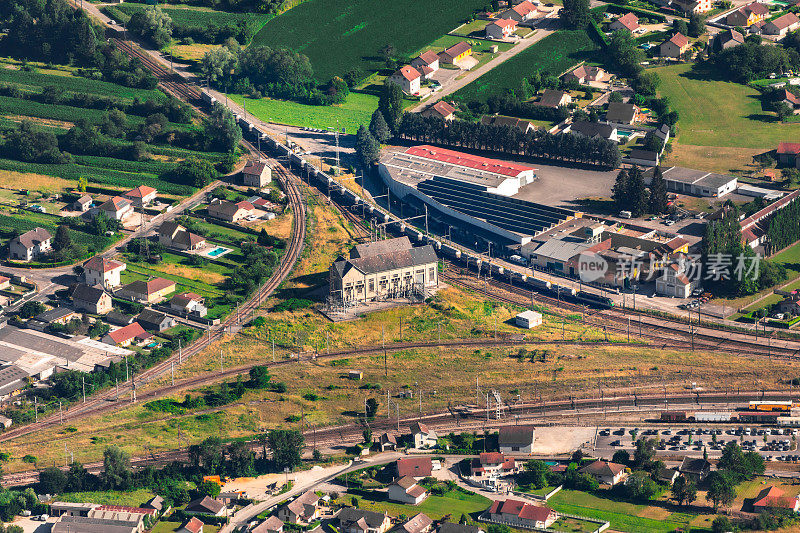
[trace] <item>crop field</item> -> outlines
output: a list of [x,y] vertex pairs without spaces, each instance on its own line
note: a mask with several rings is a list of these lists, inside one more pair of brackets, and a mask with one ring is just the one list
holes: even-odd
[[[25,211],[20,214],[4,209],[0,209],[0,227],[7,227],[12,228],[21,232],[25,232],[38,227],[42,227],[46,229],[54,236],[59,221],[59,217]],[[104,249],[117,240],[116,238],[103,236],[94,235],[71,229],[69,229],[71,238],[74,243],[84,245],[98,251]]]
[[377,0],[309,0],[266,23],[253,40],[253,44],[261,44],[273,47],[287,47],[307,55],[311,61],[317,79],[323,83],[336,75],[342,75],[352,69],[360,70],[365,74],[383,68],[385,62],[378,56],[382,47],[391,43],[399,56],[408,56],[463,23],[473,11],[486,5],[484,0],[467,0],[460,2],[444,0],[399,0],[392,2]]
[[[344,104],[337,106],[322,106],[308,105],[295,102],[265,98],[255,100],[247,98],[247,111],[261,120],[296,126],[304,126],[316,128],[341,127],[345,128],[347,133],[354,134],[360,125],[369,123],[371,115],[378,107],[378,97],[370,94],[351,92]],[[230,95],[231,99],[241,106],[244,98],[240,95]]]
[[453,94],[453,98],[466,102],[473,101],[486,101],[491,95],[500,93],[507,89],[518,89],[523,77],[537,70],[543,75],[558,75],[573,65],[581,61],[590,59],[598,47],[585,31],[559,31],[536,43],[493,69]]

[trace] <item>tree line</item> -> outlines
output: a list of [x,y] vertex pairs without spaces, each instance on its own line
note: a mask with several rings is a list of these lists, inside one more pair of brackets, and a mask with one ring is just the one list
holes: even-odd
[[793,201],[776,212],[771,216],[768,223],[766,248],[768,256],[800,240],[800,202]]

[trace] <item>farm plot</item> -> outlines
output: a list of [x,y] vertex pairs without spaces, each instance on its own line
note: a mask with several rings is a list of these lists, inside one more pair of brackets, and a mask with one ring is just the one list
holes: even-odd
[[598,49],[597,45],[585,31],[559,31],[541,40],[495,68],[453,94],[453,98],[464,102],[477,101],[486,101],[492,94],[498,94],[507,89],[518,89],[523,78],[538,70],[543,76],[558,75],[576,63],[591,58]]
[[388,44],[394,47],[398,56],[408,56],[459,25],[475,10],[484,7],[485,0],[466,0],[462,2],[452,2],[445,0],[431,0],[424,2],[413,0],[399,0],[391,3],[378,0],[310,0],[267,22],[253,40],[253,44],[275,47],[287,47],[307,55],[311,61],[317,79],[323,82],[354,69],[365,74],[385,67],[379,51]]

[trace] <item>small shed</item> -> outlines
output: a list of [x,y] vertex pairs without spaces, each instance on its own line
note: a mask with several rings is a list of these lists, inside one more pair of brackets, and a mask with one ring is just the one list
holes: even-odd
[[349,379],[354,380],[362,380],[363,376],[363,371],[359,370],[349,370],[348,375]]
[[540,326],[542,323],[542,314],[538,312],[531,310],[527,310],[516,315],[515,320],[517,326],[522,328],[529,329]]
[[7,429],[8,428],[12,425],[12,420],[9,418],[2,415],[0,415],[0,426]]

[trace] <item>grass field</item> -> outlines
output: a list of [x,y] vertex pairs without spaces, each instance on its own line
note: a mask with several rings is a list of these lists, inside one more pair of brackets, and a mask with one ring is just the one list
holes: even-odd
[[506,89],[518,89],[523,77],[537,70],[543,75],[558,75],[580,61],[589,59],[598,48],[585,31],[559,31],[539,41],[453,94],[454,98],[466,102],[478,100],[484,101],[493,94],[497,94]]
[[[355,494],[359,499],[359,508],[386,513],[395,517],[405,513],[409,517],[419,513],[423,513],[433,520],[438,520],[447,515],[451,515],[455,521],[463,514],[469,514],[481,512],[489,507],[492,503],[489,499],[474,493],[466,494],[459,491],[450,491],[441,496],[431,495],[418,505],[411,506],[387,501],[386,492],[370,491],[352,491],[348,494]],[[342,497],[340,502],[350,505],[350,497]]]
[[[339,127],[344,127],[347,133],[355,133],[360,125],[368,125],[372,114],[378,106],[378,97],[370,94],[360,93],[350,93],[345,103],[340,106],[316,106],[287,101],[264,98],[256,100],[247,98],[247,111],[261,120],[296,126],[304,126],[316,128]],[[243,97],[239,95],[230,95],[231,100],[242,106]]]
[[102,505],[113,505],[139,507],[156,495],[147,489],[137,489],[130,491],[102,491],[84,492],[66,493],[57,495],[59,501],[80,503],[83,502],[90,502]]
[[[14,229],[23,232],[39,227],[45,228],[53,235],[55,235],[56,229],[61,220],[56,216],[26,211],[19,213],[16,209],[0,208],[0,226],[6,226]],[[93,235],[72,229],[69,230],[72,241],[76,244],[84,245],[96,251],[103,250],[114,242],[120,238]]]
[[[677,144],[699,147],[718,147],[741,149],[734,152],[725,152],[724,157],[716,150],[703,151],[696,148],[689,153],[678,148],[668,161],[686,166],[724,165],[730,168],[741,168],[743,164],[748,163],[753,153],[761,153],[775,148],[779,141],[800,137],[800,123],[785,124],[776,121],[773,113],[763,111],[757,90],[740,84],[706,78],[699,74],[688,65],[675,65],[653,69],[661,79],[659,94],[667,97],[680,116],[678,124]],[[729,156],[739,156],[732,162]]]
[[311,61],[318,80],[325,82],[335,75],[341,75],[356,68],[365,74],[383,68],[383,60],[378,56],[382,47],[391,43],[399,56],[408,56],[461,24],[476,9],[482,8],[486,3],[482,0],[467,0],[460,2],[433,0],[422,2],[415,0],[399,0],[391,3],[378,0],[308,0],[265,24],[253,40],[253,44],[262,44],[274,47],[287,47],[307,55]]

